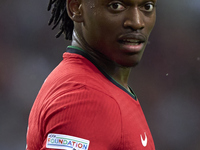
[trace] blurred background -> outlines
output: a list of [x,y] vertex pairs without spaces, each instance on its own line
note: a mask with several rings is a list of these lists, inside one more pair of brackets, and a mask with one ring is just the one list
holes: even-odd
[[[157,150],[200,150],[200,8],[200,0],[176,0],[170,1],[158,0],[157,11],[157,22],[150,39],[150,43],[147,47],[141,62],[137,67],[133,69],[129,83],[136,93],[142,106],[151,130]],[[0,4],[0,99],[0,150],[20,150],[25,149],[26,137],[26,130],[28,123],[28,118],[31,107],[43,82],[47,76],[52,70],[62,59],[62,54],[70,43],[62,38],[56,39],[54,35],[58,32],[52,30],[47,24],[51,13],[47,11],[48,0],[19,0],[15,1],[11,0],[1,0]]]

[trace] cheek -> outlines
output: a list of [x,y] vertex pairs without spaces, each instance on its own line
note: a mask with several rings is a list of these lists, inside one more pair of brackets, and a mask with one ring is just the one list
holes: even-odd
[[[89,39],[94,41],[96,45],[98,42],[102,42],[99,44],[105,44],[110,41],[115,39],[115,35],[117,31],[117,28],[119,31],[119,26],[117,26],[117,20],[116,22],[112,19],[108,19],[105,15],[101,15],[97,13],[99,15],[93,16],[92,15],[90,22],[89,20],[85,26],[86,32],[89,33],[87,38],[91,38]],[[88,19],[90,19],[89,17]]]
[[146,19],[147,28],[149,32],[149,35],[153,29],[155,25],[156,19],[156,15],[155,14],[151,17]]

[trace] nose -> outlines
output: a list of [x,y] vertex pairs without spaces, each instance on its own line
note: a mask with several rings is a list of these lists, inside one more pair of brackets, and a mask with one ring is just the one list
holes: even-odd
[[143,15],[141,11],[137,8],[135,8],[131,9],[131,10],[127,12],[127,16],[125,21],[124,22],[124,28],[130,28],[135,31],[140,30],[142,30],[144,28],[145,24],[144,25]]

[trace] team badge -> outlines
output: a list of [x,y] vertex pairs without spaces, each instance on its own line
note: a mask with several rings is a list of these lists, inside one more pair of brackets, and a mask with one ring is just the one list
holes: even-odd
[[47,137],[46,148],[58,149],[71,150],[88,150],[89,146],[89,142],[91,141],[84,139],[80,138],[67,135],[60,134],[56,134],[50,133]]

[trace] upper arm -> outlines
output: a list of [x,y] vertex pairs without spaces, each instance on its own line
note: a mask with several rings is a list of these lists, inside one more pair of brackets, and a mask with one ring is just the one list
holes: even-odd
[[42,127],[44,135],[43,150],[46,146],[46,138],[49,133],[62,134],[81,138],[86,139],[90,141],[89,150],[99,150],[114,149],[114,147],[119,145],[121,136],[121,117],[120,110],[116,101],[109,96],[99,91],[92,89],[84,88],[77,91],[69,92],[60,96],[53,101],[45,110],[45,112],[41,119],[43,122]]

